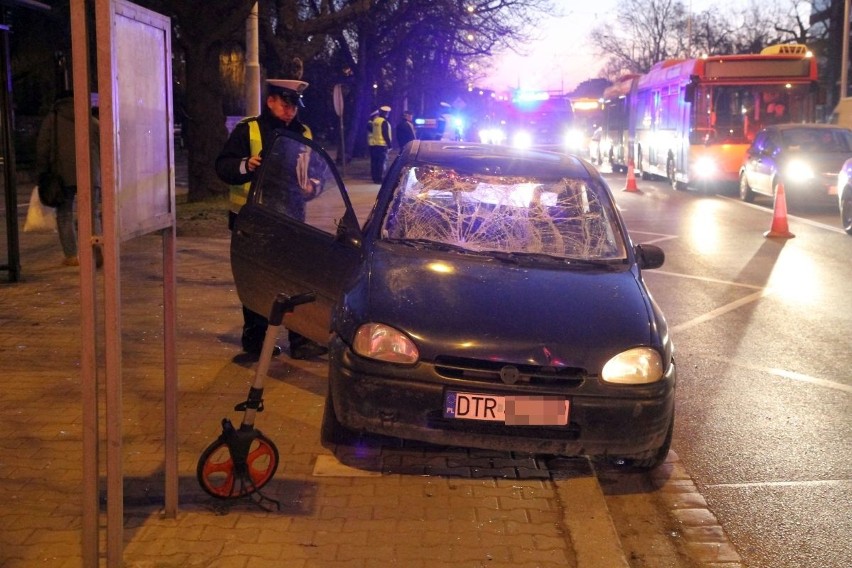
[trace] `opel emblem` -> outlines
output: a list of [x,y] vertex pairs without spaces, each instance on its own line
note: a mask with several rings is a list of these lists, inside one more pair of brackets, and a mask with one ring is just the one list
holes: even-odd
[[500,377],[502,381],[506,384],[510,385],[514,384],[518,381],[519,377],[519,371],[517,367],[510,365],[508,365],[501,368],[500,373]]

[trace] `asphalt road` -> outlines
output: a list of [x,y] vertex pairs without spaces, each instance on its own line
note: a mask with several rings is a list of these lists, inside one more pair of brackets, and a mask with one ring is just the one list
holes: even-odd
[[675,192],[664,182],[637,180],[638,192],[624,192],[624,174],[606,174],[634,241],[659,244],[667,253],[664,267],[644,273],[651,291],[667,316],[674,339],[679,373],[676,425],[673,447],[746,565],[752,568],[839,568],[848,566],[852,555],[852,407],[850,283],[852,279],[852,238],[841,231],[836,207],[789,205],[786,220],[794,238],[764,238],[772,225],[774,208],[769,198],[747,205],[733,196],[704,195],[693,192]]

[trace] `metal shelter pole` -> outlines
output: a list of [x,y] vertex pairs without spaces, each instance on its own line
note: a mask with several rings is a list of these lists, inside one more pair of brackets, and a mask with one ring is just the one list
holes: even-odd
[[260,114],[261,110],[260,68],[259,61],[258,3],[254,3],[250,13],[246,21],[246,63],[245,80],[246,116],[255,116]]
[[0,75],[3,85],[0,89],[0,123],[2,123],[2,164],[6,218],[7,256],[7,263],[0,268],[9,271],[9,282],[19,282],[21,270],[20,257],[19,231],[17,217],[18,210],[17,205],[16,162],[13,137],[12,85],[8,35],[10,31],[7,25],[0,25]]
[[83,446],[82,467],[82,554],[84,567],[97,567],[99,560],[99,512],[98,465],[99,443],[97,359],[97,307],[95,269],[93,259],[94,240],[101,237],[93,232],[93,220],[89,120],[91,115],[86,11],[85,0],[73,0],[70,6],[71,14],[72,54],[75,126],[75,144],[77,155],[77,196],[80,267],[81,305],[81,335],[84,339],[81,348],[81,371],[83,428],[82,437]]
[[848,97],[848,76],[849,56],[850,22],[850,0],[845,0],[844,5],[844,11],[842,43],[841,65],[840,86],[840,91],[838,100]]

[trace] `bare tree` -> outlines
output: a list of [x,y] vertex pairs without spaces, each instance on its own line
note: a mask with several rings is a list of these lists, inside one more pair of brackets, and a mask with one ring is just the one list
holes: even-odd
[[614,22],[601,25],[593,29],[590,36],[600,55],[607,58],[605,71],[619,75],[626,72],[635,73],[645,73],[657,62],[682,55],[686,48],[684,41],[687,24],[687,13],[682,2],[678,0],[620,0],[616,10],[617,16]]
[[720,54],[757,53],[768,45],[793,42],[818,45],[820,40],[812,28],[802,17],[804,5],[810,3],[829,3],[833,0],[784,0],[780,4],[754,0],[726,13],[712,8],[692,16],[680,0],[620,0],[617,11],[619,15],[615,23],[599,26],[592,31],[591,38],[599,53],[607,58],[603,73],[613,79],[626,72],[646,73],[652,65],[665,59]]

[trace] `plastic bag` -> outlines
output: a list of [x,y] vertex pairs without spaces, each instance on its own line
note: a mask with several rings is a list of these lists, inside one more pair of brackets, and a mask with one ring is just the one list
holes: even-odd
[[55,208],[45,206],[39,198],[38,185],[33,190],[29,204],[23,232],[57,232],[56,213]]

